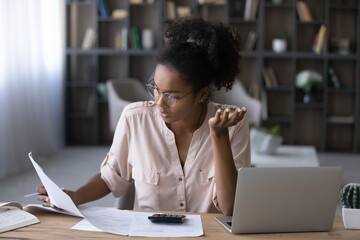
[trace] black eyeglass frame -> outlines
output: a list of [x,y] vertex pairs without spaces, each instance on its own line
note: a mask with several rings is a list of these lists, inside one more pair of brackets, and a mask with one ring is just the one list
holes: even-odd
[[[160,97],[161,94],[162,96],[163,94],[165,103],[170,107],[175,107],[178,101],[179,101],[194,92],[193,90],[190,92],[179,98],[172,95],[172,93],[165,92],[161,92],[156,86],[154,83],[154,80],[152,79],[146,84],[147,90],[151,97],[153,97],[156,102],[156,98]],[[155,97],[155,89],[157,93],[157,97]],[[169,101],[170,99],[170,103]]]

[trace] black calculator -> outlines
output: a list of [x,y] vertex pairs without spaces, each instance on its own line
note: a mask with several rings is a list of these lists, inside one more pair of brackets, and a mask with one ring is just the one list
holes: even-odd
[[158,223],[183,223],[186,217],[185,215],[181,215],[163,214],[154,214],[150,216],[148,216],[148,218],[151,222]]

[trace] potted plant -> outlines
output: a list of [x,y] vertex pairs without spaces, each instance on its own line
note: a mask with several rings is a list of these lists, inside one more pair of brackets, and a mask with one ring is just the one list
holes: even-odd
[[252,150],[261,153],[271,154],[275,153],[277,149],[281,144],[283,140],[283,139],[280,135],[280,127],[279,125],[275,125],[274,127],[268,128],[263,127],[258,129],[256,128],[252,128],[250,132],[251,146]]
[[313,94],[314,94],[314,91],[322,88],[322,82],[323,78],[321,74],[313,70],[301,70],[296,76],[296,87],[304,92],[303,102],[305,103],[309,103],[315,101]]
[[349,183],[342,188],[340,192],[340,200],[343,206],[342,211],[343,222],[346,229],[360,229],[360,184],[358,183]]
[[284,31],[277,31],[274,36],[274,37],[272,41],[272,48],[274,52],[279,53],[285,52],[287,50],[287,46],[288,36],[286,32]]

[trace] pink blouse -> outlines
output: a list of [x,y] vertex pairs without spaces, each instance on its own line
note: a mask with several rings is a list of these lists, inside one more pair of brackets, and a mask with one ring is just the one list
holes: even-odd
[[[120,197],[134,180],[135,187],[135,195],[134,210],[170,211],[205,212],[217,212],[217,199],[214,175],[214,158],[212,144],[209,132],[208,120],[215,115],[217,103],[209,103],[207,107],[207,116],[201,127],[194,132],[183,169],[180,162],[173,132],[169,130],[159,113],[153,101],[131,103],[123,111],[117,126],[111,148],[101,166],[101,176],[112,192],[115,197]],[[237,168],[250,166],[250,144],[248,123],[245,117],[241,122],[229,128],[229,135],[235,164]]]

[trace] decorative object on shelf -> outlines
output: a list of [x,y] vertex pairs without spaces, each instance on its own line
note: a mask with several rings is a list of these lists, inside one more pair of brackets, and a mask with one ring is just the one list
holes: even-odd
[[331,66],[329,66],[328,69],[328,73],[329,79],[333,86],[333,87],[337,89],[340,88],[340,83],[333,67]]
[[283,0],[272,0],[271,2],[273,3],[271,4],[278,5],[282,4]]
[[330,41],[329,48],[330,46],[330,51],[336,53],[344,55],[346,55],[350,54],[350,47],[351,45],[350,40],[349,38],[345,38],[341,37],[343,38],[331,38]]
[[261,129],[253,128],[251,129],[250,134],[251,145],[252,151],[255,151],[259,153],[270,154],[271,154],[275,153],[278,147],[282,144],[283,140],[283,139],[280,135],[280,125],[276,125],[271,128],[259,128]]
[[133,4],[141,4],[145,2],[142,0],[130,0],[130,3]]
[[99,99],[106,100],[108,99],[108,95],[106,83],[98,83],[96,86]]
[[274,52],[279,53],[285,52],[287,50],[287,46],[288,36],[286,32],[281,30],[280,30],[276,32],[272,41],[272,48]]
[[176,15],[181,18],[182,17],[190,17],[191,15],[191,10],[190,6],[177,6],[176,9]]
[[141,35],[141,41],[143,49],[149,50],[154,48],[154,35],[152,29],[148,28],[146,28],[142,30]]
[[350,183],[348,184],[347,184],[341,189],[340,194],[340,200],[343,206],[342,211],[343,222],[346,229],[360,229],[360,184],[358,183]]
[[128,15],[128,14],[127,10],[123,9],[114,9],[112,12],[111,16],[113,17],[111,18],[118,19],[125,19]]
[[323,78],[321,74],[313,70],[304,70],[299,72],[296,76],[296,87],[300,89],[304,92],[303,102],[305,103],[309,103],[315,101],[313,94],[315,90],[322,88],[323,80]]

